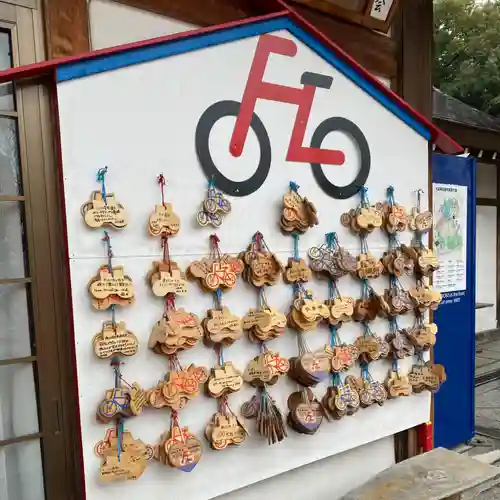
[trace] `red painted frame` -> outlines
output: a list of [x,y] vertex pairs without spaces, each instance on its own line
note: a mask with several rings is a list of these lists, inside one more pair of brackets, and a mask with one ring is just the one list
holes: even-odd
[[329,150],[302,146],[316,90],[315,86],[306,84],[302,88],[298,88],[265,82],[263,78],[270,54],[279,54],[293,58],[297,52],[297,46],[293,40],[268,34],[260,36],[250,71],[232,136],[230,150],[233,156],[238,157],[242,154],[257,100],[262,99],[298,105],[297,113],[289,145],[287,156],[287,161],[336,165],[343,165],[345,158],[343,151]]

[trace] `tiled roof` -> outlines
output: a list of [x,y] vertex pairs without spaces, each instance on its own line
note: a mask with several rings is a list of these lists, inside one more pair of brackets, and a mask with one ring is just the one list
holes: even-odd
[[491,116],[464,103],[459,100],[444,93],[434,87],[433,94],[433,118],[466,125],[482,129],[500,132],[500,119]]

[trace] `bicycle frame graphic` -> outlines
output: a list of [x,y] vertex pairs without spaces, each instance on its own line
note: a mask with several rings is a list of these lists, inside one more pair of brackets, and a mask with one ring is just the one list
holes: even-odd
[[[266,180],[271,164],[271,144],[266,128],[254,111],[258,99],[287,103],[297,105],[297,112],[290,139],[286,160],[295,162],[310,163],[314,177],[325,193],[333,198],[342,199],[348,198],[356,194],[365,183],[369,175],[371,159],[369,146],[363,133],[353,122],[341,117],[332,117],[325,120],[319,125],[313,134],[310,147],[303,145],[306,130],[317,89],[329,90],[334,82],[332,77],[318,73],[304,72],[301,78],[302,87],[293,87],[267,82],[263,79],[270,55],[275,54],[292,57],[297,54],[297,46],[293,40],[268,34],[260,36],[252,63],[241,103],[234,101],[220,101],[210,106],[201,116],[196,129],[195,142],[197,154],[203,170],[208,179],[213,179],[220,190],[235,196],[246,196],[256,191]],[[236,121],[228,149],[235,158],[242,155],[249,129],[252,128],[257,137],[260,147],[260,158],[258,168],[250,178],[239,182],[230,180],[222,174],[214,163],[209,148],[210,133],[217,120],[227,116],[236,116]],[[323,172],[322,165],[342,165],[345,160],[344,151],[323,149],[321,145],[324,139],[330,132],[340,132],[350,136],[357,146],[360,154],[360,166],[356,178],[348,186],[338,186],[330,182]]]

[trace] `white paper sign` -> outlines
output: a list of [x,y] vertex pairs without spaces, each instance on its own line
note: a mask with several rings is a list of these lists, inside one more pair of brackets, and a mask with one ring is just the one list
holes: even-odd
[[382,21],[386,21],[388,17],[390,11],[393,4],[393,0],[374,0],[371,9],[370,16],[374,18]]
[[434,287],[441,292],[461,291],[466,289],[467,266],[466,262],[467,208],[467,186],[434,183],[433,188],[434,245],[434,250],[439,260],[440,268],[434,275]]

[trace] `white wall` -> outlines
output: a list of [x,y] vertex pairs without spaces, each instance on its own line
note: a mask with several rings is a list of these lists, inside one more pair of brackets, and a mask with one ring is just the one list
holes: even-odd
[[[253,500],[272,499],[303,500],[307,497],[317,500],[335,500],[355,488],[363,484],[370,478],[394,464],[394,442],[392,437],[374,442],[302,467],[221,496],[216,500]],[[303,490],[307,487],[307,493]]]
[[89,0],[89,9],[91,40],[92,49],[95,50],[108,47],[152,38],[193,29],[195,26],[135,8],[122,5],[109,0]]
[[[386,468],[394,464],[394,438],[391,436],[380,440],[302,467],[219,497],[222,500],[250,500],[267,497],[298,499],[304,497],[304,484],[308,486],[308,495],[316,498],[334,500]],[[192,28],[188,24],[115,3],[107,0],[90,0],[90,21],[92,48],[97,49],[183,31]]]
[[[477,206],[476,221],[476,298],[477,302],[494,304],[495,306],[476,310],[476,332],[497,328],[496,307],[496,292],[497,258],[496,254],[497,238],[496,208],[487,206]],[[492,165],[478,163],[476,180],[477,184],[476,191],[478,198],[496,198],[497,172],[497,167]]]

